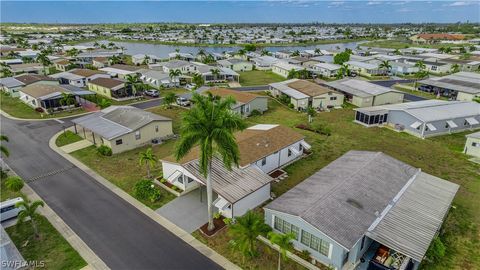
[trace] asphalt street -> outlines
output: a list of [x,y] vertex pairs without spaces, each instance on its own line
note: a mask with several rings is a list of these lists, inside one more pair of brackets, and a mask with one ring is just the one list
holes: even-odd
[[[12,154],[6,160],[7,164],[23,178],[31,183],[30,185],[42,198],[111,269],[222,269],[218,265],[203,255],[186,243],[119,197],[49,148],[48,141],[54,134],[62,129],[62,123],[53,120],[49,121],[14,121],[1,116],[1,133],[7,135],[11,141],[5,144]],[[69,125],[69,120],[65,119],[63,125]]]

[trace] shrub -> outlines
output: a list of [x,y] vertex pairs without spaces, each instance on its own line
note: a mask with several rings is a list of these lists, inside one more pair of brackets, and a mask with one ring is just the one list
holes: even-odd
[[290,104],[289,102],[288,107],[292,109],[294,108],[294,105],[291,103]]
[[103,145],[102,145],[98,147],[97,150],[98,153],[104,156],[112,156],[112,151],[110,147]]
[[0,168],[0,179],[2,179],[2,180],[8,177],[8,175],[7,171],[2,168]]
[[319,122],[312,124],[312,129],[316,132],[323,135],[330,136],[331,134],[331,130],[326,124]]
[[286,105],[290,104],[290,100],[291,101],[290,97],[284,94],[283,94],[279,96],[278,99],[280,102]]
[[41,113],[45,112],[44,111],[44,109],[40,107],[35,108],[35,111]]
[[221,217],[221,213],[219,212],[215,212],[217,213],[214,213],[213,217],[216,219],[219,219]]
[[427,252],[427,258],[428,258],[433,262],[437,262],[446,255],[445,254],[446,249],[443,243],[440,238],[440,237],[437,236],[433,241],[430,246]]
[[151,202],[155,202],[159,200],[161,196],[161,194],[159,190],[154,186],[153,181],[149,180],[140,180],[134,185],[133,190],[134,196],[139,199],[144,200],[150,200]]
[[307,250],[302,250],[300,254],[299,253],[299,257],[300,257],[305,260],[309,261],[311,258],[311,253]]
[[20,177],[16,176],[11,176],[10,178],[9,176],[5,182],[6,187],[10,190],[16,192],[20,191],[23,188],[24,184],[23,180]]
[[252,110],[250,114],[250,116],[258,116],[262,114],[260,111],[255,109],[256,110]]
[[166,183],[168,181],[166,179],[162,178],[161,178],[160,182],[162,183]]

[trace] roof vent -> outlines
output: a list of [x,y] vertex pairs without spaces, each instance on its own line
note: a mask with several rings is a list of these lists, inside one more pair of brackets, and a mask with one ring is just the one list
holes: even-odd
[[353,199],[349,198],[346,201],[346,202],[355,207],[359,209],[363,209],[363,205],[359,202]]

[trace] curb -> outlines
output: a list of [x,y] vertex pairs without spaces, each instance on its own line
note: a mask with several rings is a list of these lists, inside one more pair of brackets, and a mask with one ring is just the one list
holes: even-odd
[[22,121],[47,121],[54,120],[52,121],[59,120],[74,117],[78,117],[92,113],[93,112],[86,112],[69,116],[56,117],[50,118],[31,119],[29,118],[20,118],[12,116],[6,112],[0,109],[0,115],[13,120]]
[[[38,212],[44,216],[51,224],[80,255],[87,263],[87,265],[81,269],[96,269],[101,270],[110,269],[88,246],[57,214],[53,211],[43,199],[44,204],[44,207],[38,208]],[[21,191],[30,201],[34,201],[42,199],[28,184],[29,183],[24,182],[24,186]],[[9,166],[10,173],[11,172],[17,175]],[[8,166],[4,161],[3,163]]]
[[51,138],[49,142],[49,146],[53,150],[90,176],[98,182],[142,212],[144,214],[175,235],[191,246],[199,252],[225,269],[232,270],[241,270],[241,268],[234,264],[224,257],[209,247],[202,243],[191,235],[165,218],[146,206],[112,183],[104,178],[69,154],[64,153],[61,149],[56,146],[55,142],[57,138],[63,131],[60,131]]

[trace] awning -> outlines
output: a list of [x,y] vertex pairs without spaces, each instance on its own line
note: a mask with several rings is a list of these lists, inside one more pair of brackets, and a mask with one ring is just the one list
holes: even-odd
[[171,182],[174,180],[175,180],[180,176],[181,176],[182,173],[181,172],[177,170],[178,171],[176,171],[167,178],[168,181]]
[[467,118],[465,119],[470,125],[474,125],[479,124],[479,120],[478,122],[475,118],[472,117]]
[[430,131],[436,131],[437,129],[433,124],[427,123],[426,125]]
[[289,150],[296,156],[300,155],[300,153],[296,148],[292,147],[290,147]]
[[219,196],[214,202],[214,206],[218,208],[219,210],[223,210],[229,206],[231,204],[223,198]]
[[421,127],[422,123],[418,121],[415,122],[409,126],[415,129],[417,129],[420,125]]
[[450,128],[455,128],[459,126],[457,125],[453,122],[454,121],[449,120],[447,120],[447,123]]
[[311,145],[310,145],[306,142],[305,141],[301,141],[300,143],[303,147],[303,148],[307,150],[311,149]]

